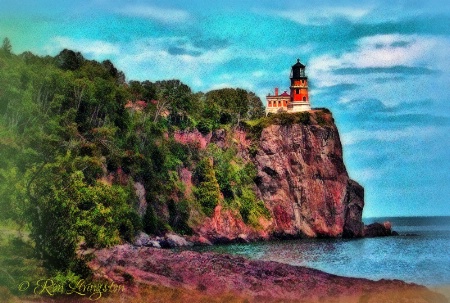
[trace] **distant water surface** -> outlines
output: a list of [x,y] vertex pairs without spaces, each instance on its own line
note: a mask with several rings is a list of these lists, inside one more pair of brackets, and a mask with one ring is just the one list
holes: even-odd
[[368,218],[363,220],[367,224],[375,222],[391,221],[393,229],[399,232],[400,236],[392,237],[353,239],[306,239],[264,242],[244,244],[222,245],[196,248],[201,251],[213,251],[244,256],[251,259],[276,261],[293,265],[306,266],[342,276],[367,278],[377,280],[384,278],[391,279],[397,279],[429,286],[450,285],[450,217],[392,217],[388,218]]

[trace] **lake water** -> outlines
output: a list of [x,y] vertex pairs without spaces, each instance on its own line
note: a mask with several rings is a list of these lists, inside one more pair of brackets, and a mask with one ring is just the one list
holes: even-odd
[[392,237],[353,239],[306,239],[277,241],[243,244],[223,245],[198,248],[202,251],[212,251],[244,256],[251,259],[276,261],[293,265],[306,266],[342,276],[367,278],[377,280],[384,278],[391,279],[397,279],[429,286],[450,285],[450,217],[393,217],[389,218],[377,218],[363,219],[366,224],[377,222],[390,221],[400,236]]

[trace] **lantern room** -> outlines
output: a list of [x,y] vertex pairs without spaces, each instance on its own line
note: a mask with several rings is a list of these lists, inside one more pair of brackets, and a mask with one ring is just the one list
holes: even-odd
[[306,78],[305,71],[306,66],[301,63],[299,58],[298,60],[297,58],[297,63],[293,65],[291,70],[291,74],[290,78],[293,79],[295,79]]

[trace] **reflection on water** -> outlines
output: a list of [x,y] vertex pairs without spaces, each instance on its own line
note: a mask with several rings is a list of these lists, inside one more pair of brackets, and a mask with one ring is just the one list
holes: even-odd
[[366,224],[376,221],[381,222],[387,220],[391,221],[394,229],[401,234],[397,237],[354,239],[311,239],[291,240],[217,246],[196,248],[201,251],[207,250],[244,256],[253,259],[274,261],[319,269],[327,272],[344,276],[361,277],[377,280],[383,278],[398,279],[432,286],[450,284],[450,217],[430,218],[417,217],[413,218],[385,218],[367,219]]

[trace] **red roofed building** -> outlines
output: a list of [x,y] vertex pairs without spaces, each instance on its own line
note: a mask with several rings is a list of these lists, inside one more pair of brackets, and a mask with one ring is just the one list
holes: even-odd
[[311,109],[308,92],[308,80],[305,71],[305,66],[297,58],[297,63],[292,66],[290,78],[291,82],[289,95],[286,90],[281,94],[279,94],[278,88],[275,88],[274,96],[270,94],[266,96],[267,105],[266,110],[266,114],[271,113],[276,113],[281,111],[290,112],[299,112],[312,110]]

